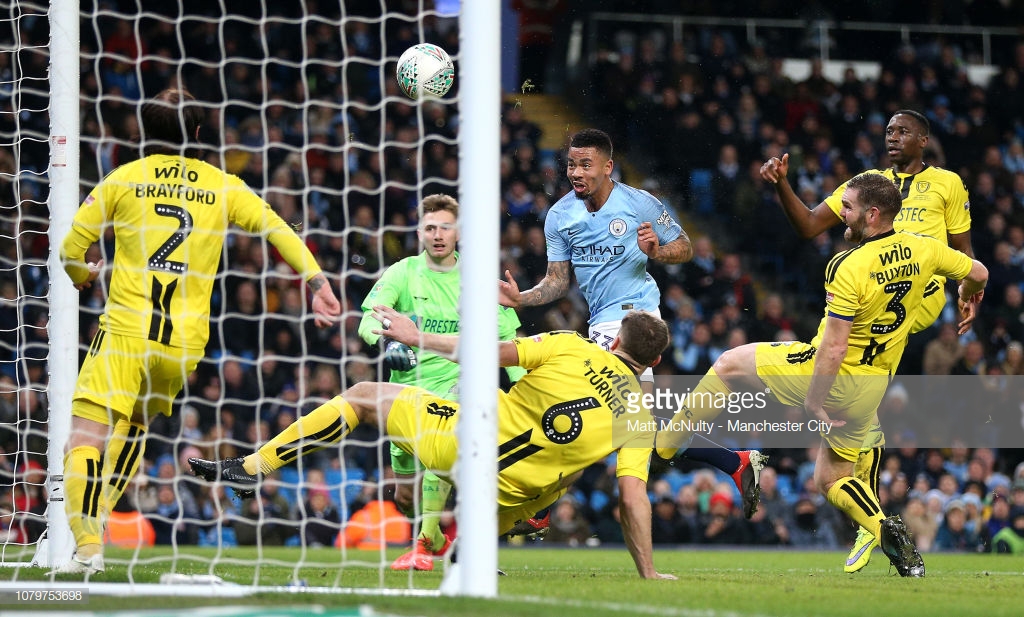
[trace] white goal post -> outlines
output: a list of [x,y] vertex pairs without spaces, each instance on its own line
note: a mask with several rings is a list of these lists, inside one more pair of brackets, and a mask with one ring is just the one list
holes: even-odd
[[[0,232],[20,247],[37,227],[48,235],[46,296],[38,298],[19,281],[34,255],[5,251],[0,281],[14,280],[13,314],[24,316],[27,307],[46,312],[47,374],[37,382],[23,381],[23,331],[38,324],[0,323],[9,340],[0,370],[15,374],[16,398],[32,388],[45,388],[46,423],[40,427],[30,408],[9,423],[0,415],[0,445],[16,443],[13,461],[45,463],[48,480],[44,486],[26,487],[21,468],[0,485],[12,504],[17,490],[49,495],[44,535],[0,536],[0,564],[17,567],[58,565],[71,557],[74,544],[64,513],[62,467],[78,364],[103,303],[105,283],[80,298],[61,268],[58,250],[81,200],[110,169],[137,156],[138,102],[171,85],[189,88],[203,107],[211,130],[202,132],[207,160],[240,175],[306,238],[339,294],[345,317],[332,338],[305,326],[308,304],[293,273],[282,270],[270,246],[259,238],[232,231],[217,280],[208,357],[185,386],[170,420],[155,422],[147,435],[145,462],[126,494],[172,549],[171,557],[148,553],[145,537],[127,556],[108,559],[104,582],[130,581],[139,564],[159,563],[171,573],[188,556],[207,562],[212,574],[220,563],[234,563],[226,549],[239,537],[225,531],[241,522],[256,526],[256,546],[263,555],[265,530],[277,526],[294,546],[295,573],[305,566],[377,569],[382,591],[422,593],[413,576],[384,577],[393,555],[377,549],[374,562],[342,546],[334,560],[318,564],[308,551],[306,492],[323,487],[337,504],[339,532],[357,504],[385,497],[387,439],[359,434],[354,455],[338,447],[309,462],[301,461],[279,484],[291,511],[247,516],[240,505],[198,482],[182,465],[192,447],[212,456],[240,453],[278,432],[281,417],[297,416],[357,380],[380,377],[382,368],[352,328],[369,285],[398,257],[414,252],[414,208],[426,194],[442,191],[457,195],[462,206],[462,332],[471,332],[462,348],[460,460],[457,466],[459,557],[442,586],[444,593],[490,597],[497,595],[496,434],[497,347],[479,342],[497,339],[496,313],[499,254],[500,3],[462,2],[460,16],[440,14],[429,0],[397,5],[391,2],[209,3],[121,3],[9,0],[0,16],[11,73],[0,62],[0,97],[9,92],[9,112],[17,119],[27,113],[48,113],[49,134],[26,128],[1,137],[0,150],[18,164],[20,147],[42,140],[49,145],[47,168],[0,170],[6,198],[20,214],[27,194],[16,186],[27,175],[48,188],[49,221],[16,219]],[[443,101],[410,101],[395,86],[394,64],[404,47],[419,42],[439,43],[456,59],[455,88]],[[49,106],[43,110],[19,109],[21,89],[39,86],[18,80],[22,47],[39,42],[17,40],[25,30],[48,32],[49,44],[34,51],[49,56]],[[48,438],[46,452],[23,450],[30,436]],[[112,237],[100,241],[97,256],[111,264]],[[277,587],[292,581],[261,579],[258,567],[251,585]],[[446,160],[457,156],[459,177],[441,174]],[[250,287],[257,293],[254,312],[242,300]],[[31,515],[14,507],[1,522]],[[164,487],[171,487],[173,501],[161,502]],[[255,331],[254,342],[234,334]],[[339,576],[326,579],[340,588]]]

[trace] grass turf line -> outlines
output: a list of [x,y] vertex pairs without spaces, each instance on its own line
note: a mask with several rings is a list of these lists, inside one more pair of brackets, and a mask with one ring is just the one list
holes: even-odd
[[[842,552],[814,553],[791,551],[705,551],[687,547],[655,550],[655,562],[660,571],[679,575],[679,581],[645,581],[638,578],[625,549],[501,549],[498,565],[510,575],[499,579],[499,599],[358,596],[350,594],[322,595],[262,594],[243,599],[187,598],[163,597],[153,600],[92,595],[88,605],[3,606],[7,609],[114,611],[150,607],[164,608],[225,605],[346,607],[367,604],[384,613],[430,617],[476,615],[586,617],[645,615],[676,617],[832,616],[897,615],[1019,616],[1024,602],[1024,560],[1014,556],[955,554],[925,554],[928,576],[924,579],[902,579],[889,570],[887,561],[879,551],[865,570],[852,576],[842,572]],[[389,551],[383,560],[377,552],[348,551],[346,559],[370,565],[341,567],[341,551],[326,549],[301,550],[282,548],[238,548],[226,552],[188,547],[189,558],[179,554],[176,564],[168,548],[147,549],[136,556],[134,565],[125,565],[133,552],[108,550],[108,571],[92,580],[99,582],[158,582],[160,574],[171,571],[190,574],[215,574],[230,582],[268,586],[286,585],[295,578],[305,579],[310,586],[341,586],[351,588],[402,588],[437,589],[442,570],[430,573],[396,573],[385,567],[401,551]],[[50,579],[44,570],[0,568],[0,581]],[[63,574],[57,581],[76,581],[82,578]],[[300,557],[314,566],[299,566]]]

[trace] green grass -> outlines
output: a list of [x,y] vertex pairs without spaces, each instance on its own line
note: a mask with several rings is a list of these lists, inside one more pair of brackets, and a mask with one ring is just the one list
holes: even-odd
[[[314,595],[262,594],[240,599],[160,597],[156,599],[107,597],[93,593],[87,606],[5,606],[0,608],[46,609],[65,608],[94,611],[138,610],[147,607],[168,610],[217,605],[277,607],[318,605],[328,609],[369,605],[382,614],[433,616],[473,615],[587,617],[642,615],[710,617],[723,615],[834,616],[894,615],[1021,616],[1024,605],[1024,558],[993,555],[926,555],[927,578],[905,580],[890,572],[886,558],[877,550],[871,564],[856,576],[843,573],[841,563],[846,553],[809,553],[789,551],[703,551],[688,547],[655,551],[658,570],[678,575],[678,581],[640,581],[625,549],[502,549],[498,565],[509,574],[499,578],[498,600],[339,594]],[[298,568],[299,549],[264,549],[258,570],[256,549],[233,549],[216,557],[215,551],[190,547],[187,551],[199,559],[173,561],[169,550],[150,549],[142,553],[130,569],[124,560],[132,554],[108,551],[108,570],[92,581],[158,582],[160,574],[172,571],[191,574],[215,574],[228,581],[244,584],[286,585],[297,576],[312,586],[342,586],[352,588],[438,588],[441,572],[408,574],[370,567],[339,567],[340,552],[326,549],[308,551],[305,558],[316,566]],[[50,579],[42,569],[0,569],[0,581]],[[379,554],[349,551],[346,557],[377,564]],[[77,580],[64,575],[57,580]]]

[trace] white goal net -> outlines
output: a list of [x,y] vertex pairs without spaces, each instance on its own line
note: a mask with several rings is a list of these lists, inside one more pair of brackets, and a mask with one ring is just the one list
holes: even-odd
[[1,3],[0,7],[0,561],[19,561],[32,557],[32,546],[45,529],[45,499],[47,436],[48,277],[47,273],[48,241],[47,181],[48,151],[48,43],[47,6],[43,3]]
[[[388,378],[375,350],[356,334],[362,300],[385,267],[419,250],[414,231],[421,197],[439,192],[459,197],[458,86],[443,100],[416,103],[399,94],[393,67],[402,50],[422,41],[441,45],[459,62],[459,16],[441,13],[430,1],[177,2],[81,1],[79,68],[80,174],[78,201],[111,170],[138,157],[139,102],[168,87],[186,87],[204,107],[206,122],[199,135],[207,161],[239,176],[305,238],[342,302],[341,326],[321,331],[313,326],[307,293],[300,279],[264,239],[232,229],[215,285],[207,356],[188,379],[170,417],[153,419],[145,440],[142,466],[111,514],[106,531],[106,581],[155,582],[158,573],[213,574],[251,585],[285,585],[302,580],[328,587],[437,587],[439,581],[389,573],[391,560],[410,545],[415,526],[373,523],[360,534],[347,524],[356,511],[388,499],[393,488],[386,441],[373,431],[358,429],[344,446],[301,457],[266,482],[258,499],[241,502],[229,490],[201,482],[187,471],[187,457],[222,458],[246,454],[303,414],[356,382]],[[51,32],[45,2],[0,0],[0,431],[0,563],[28,562],[47,529],[47,507],[63,509],[63,503],[47,502],[47,416],[62,413],[47,402],[49,376],[79,369],[48,357],[47,322],[62,317],[50,307],[47,259],[58,247],[47,241],[50,146],[48,69]],[[79,295],[78,355],[85,357],[106,298],[108,273]],[[108,230],[86,258],[112,262],[113,234]]]

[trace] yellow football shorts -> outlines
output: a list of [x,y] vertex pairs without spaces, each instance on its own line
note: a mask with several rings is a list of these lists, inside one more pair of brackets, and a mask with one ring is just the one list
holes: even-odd
[[[418,387],[410,386],[402,390],[395,399],[389,412],[387,422],[387,432],[393,446],[408,454],[416,457],[425,468],[446,480],[455,480],[451,476],[458,453],[458,443],[455,431],[459,404],[438,396]],[[501,490],[502,481],[499,477],[498,488],[498,500],[499,534],[505,533],[519,521],[531,517],[539,511],[555,502],[565,492],[565,488],[557,485],[539,490],[540,496],[524,503],[521,497]]]
[[387,431],[393,447],[418,459],[425,468],[443,478],[448,478],[455,463],[458,447],[455,431],[457,415],[459,408],[458,403],[439,397],[422,388],[409,385],[400,392],[393,403],[387,419]]
[[[101,329],[94,338],[79,374],[72,404],[72,414],[112,426],[121,418],[138,420],[147,423],[155,414],[171,415],[173,401],[182,388],[184,380],[195,368],[204,355],[204,350],[172,347],[149,340],[110,333]],[[94,405],[81,405],[78,401],[88,401]]]
[[[838,455],[849,461],[856,461],[872,425],[876,420],[876,410],[888,386],[889,377],[886,372],[867,366],[853,369],[843,364],[825,403],[825,409],[832,420],[843,420],[847,423],[842,427],[834,426],[827,432],[821,430],[821,436]],[[803,342],[758,343],[755,352],[757,374],[778,401],[785,405],[803,407],[814,367],[814,348]]]

